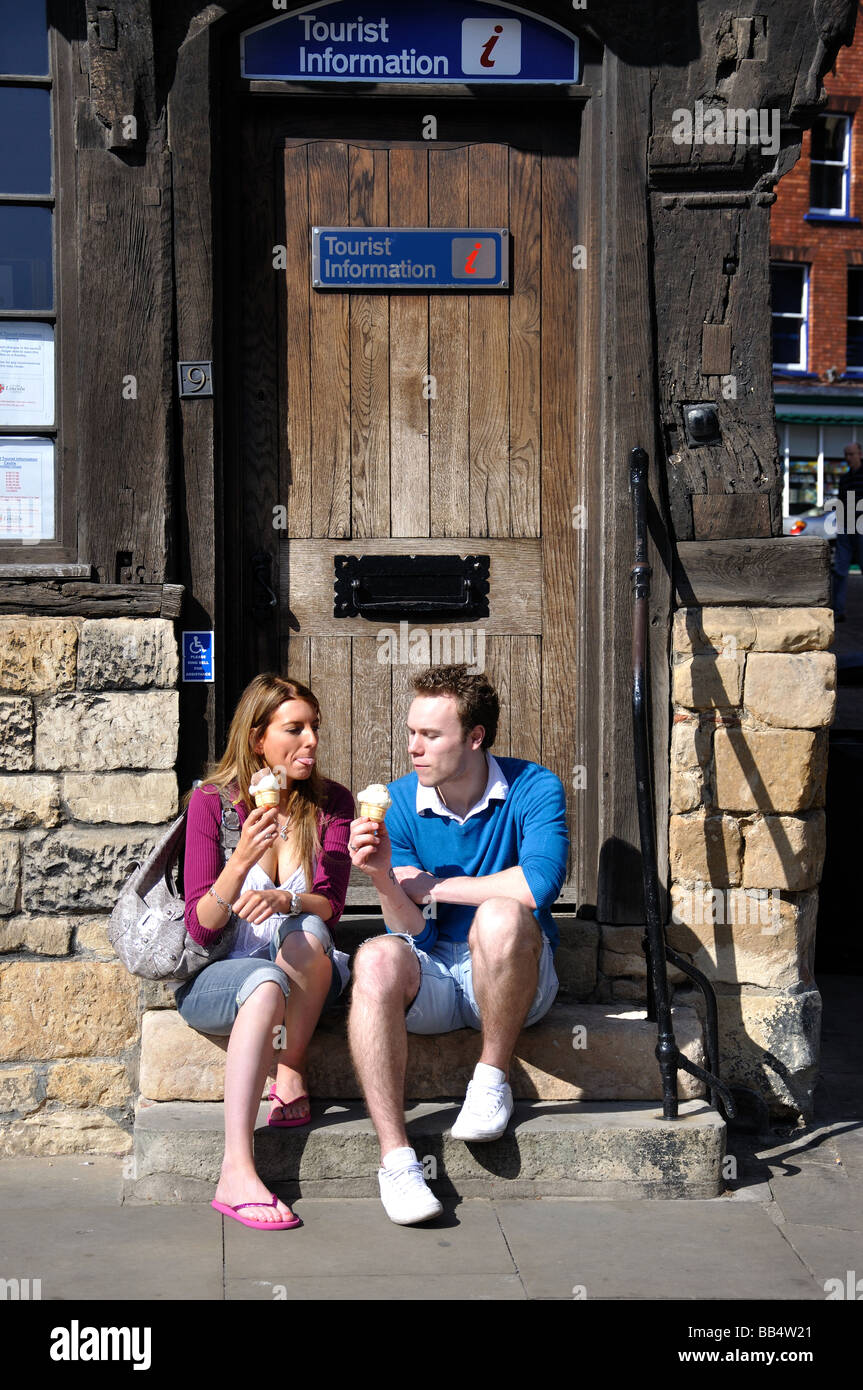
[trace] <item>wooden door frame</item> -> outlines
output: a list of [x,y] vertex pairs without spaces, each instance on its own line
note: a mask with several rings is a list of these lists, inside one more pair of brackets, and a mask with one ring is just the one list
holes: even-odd
[[[585,34],[583,43],[585,99],[579,165],[578,226],[588,262],[581,275],[577,324],[579,455],[574,467],[573,503],[586,508],[587,527],[577,532],[578,608],[572,619],[584,636],[584,656],[575,675],[578,737],[572,764],[587,767],[587,785],[577,795],[571,883],[581,911],[607,924],[643,921],[631,720],[631,603],[629,578],[634,540],[628,481],[629,449],[642,444],[650,455],[652,597],[650,621],[653,753],[660,883],[667,879],[669,704],[669,648],[672,604],[667,511],[659,469],[646,162],[650,126],[649,71],[629,66],[608,49],[598,51]],[[177,482],[185,551],[183,581],[191,592],[194,619],[224,632],[226,535],[222,419],[228,383],[220,376],[224,322],[220,291],[223,272],[221,136],[238,86],[224,83],[226,58],[240,31],[273,11],[226,0],[219,15],[203,5],[180,48],[168,101],[173,171],[177,359],[214,360],[214,400],[183,403],[180,414]],[[183,720],[205,720],[210,758],[217,754],[227,723],[219,648],[215,686],[183,688],[181,706]],[[538,16],[549,6],[533,5]]]

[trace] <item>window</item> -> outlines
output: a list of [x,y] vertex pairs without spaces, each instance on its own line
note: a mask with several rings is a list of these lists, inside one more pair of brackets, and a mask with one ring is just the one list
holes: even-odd
[[824,215],[842,217],[849,216],[850,117],[845,115],[827,114],[817,118],[812,130],[810,168],[810,210]]
[[771,265],[771,285],[773,340],[773,363],[775,370],[806,371],[807,364],[808,267],[783,263]]
[[846,371],[854,373],[863,373],[863,267],[848,268],[847,285],[847,324]]
[[[51,23],[53,0],[32,0],[23,6],[16,0],[0,0],[0,32],[3,36],[0,58],[0,552],[3,562],[52,562],[76,557],[74,545],[62,543],[74,535],[74,514],[62,518],[59,468],[62,410],[55,384],[55,346],[59,352],[61,287],[57,279],[57,248],[74,235],[74,222],[60,236],[60,215],[55,170],[58,165],[58,129],[64,149],[71,136],[71,120],[57,121],[58,87],[68,90],[68,77],[57,53],[67,56]],[[63,491],[67,514],[74,484],[70,475]],[[74,220],[74,204],[68,199],[71,216]],[[63,442],[72,444],[67,430]]]

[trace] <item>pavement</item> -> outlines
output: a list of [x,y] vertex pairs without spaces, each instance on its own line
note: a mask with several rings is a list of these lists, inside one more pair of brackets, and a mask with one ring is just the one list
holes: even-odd
[[640,1300],[825,1301],[833,1279],[863,1289],[863,1044],[859,1027],[863,978],[834,976],[818,980],[824,1001],[822,1064],[814,1121],[807,1128],[775,1128],[769,1137],[729,1132],[729,1192],[711,1200],[610,1200],[574,1198],[446,1199],[444,1216],[421,1227],[401,1228],[389,1223],[378,1200],[299,1197],[292,1202],[305,1225],[293,1231],[263,1234],[222,1219],[204,1201],[182,1205],[122,1202],[124,1159],[85,1155],[0,1160],[0,1277],[41,1279],[41,1300],[154,1302],[181,1299],[244,1301],[435,1301]]

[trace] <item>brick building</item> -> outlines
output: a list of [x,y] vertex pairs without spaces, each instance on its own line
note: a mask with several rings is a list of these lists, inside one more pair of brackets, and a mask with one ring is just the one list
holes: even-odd
[[821,507],[835,492],[844,468],[843,447],[852,440],[863,439],[863,123],[863,33],[858,26],[853,45],[840,51],[832,71],[826,75],[827,106],[803,137],[801,160],[780,180],[770,222],[773,302],[774,384],[780,456],[784,461],[783,515],[792,515]]

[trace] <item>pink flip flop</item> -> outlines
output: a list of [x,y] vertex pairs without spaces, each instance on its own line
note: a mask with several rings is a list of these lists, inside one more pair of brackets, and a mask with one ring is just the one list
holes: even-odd
[[[278,1231],[294,1228],[302,1224],[300,1218],[295,1215],[289,1220],[275,1222],[255,1220],[241,1217],[237,1214],[241,1208],[252,1206],[266,1206],[271,1204],[260,1201],[241,1203],[233,1207],[214,1200],[209,1204],[224,1216],[228,1216],[249,1228]],[[277,1205],[278,1199],[275,1195],[271,1194],[273,1208]]]
[[[308,1116],[290,1119],[274,1120],[272,1116],[268,1117],[268,1127],[297,1127],[309,1124],[311,1119],[311,1112]],[[301,1100],[310,1100],[308,1094],[304,1093],[289,1102],[282,1101],[275,1091],[275,1086],[271,1086],[268,1096],[268,1100],[275,1101],[284,1109],[286,1106],[295,1104]]]

